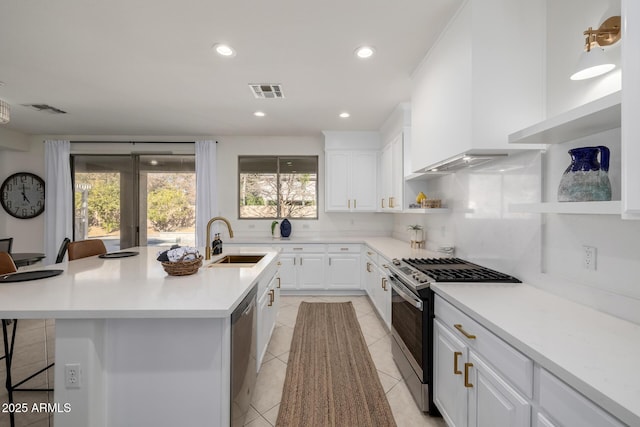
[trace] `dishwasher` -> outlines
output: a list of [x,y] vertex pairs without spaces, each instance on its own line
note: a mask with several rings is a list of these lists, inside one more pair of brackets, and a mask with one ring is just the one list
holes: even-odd
[[257,317],[256,306],[257,286],[255,286],[231,314],[231,406],[230,410],[231,426],[243,426],[249,409],[253,390],[255,386],[257,376],[256,367],[256,337]]

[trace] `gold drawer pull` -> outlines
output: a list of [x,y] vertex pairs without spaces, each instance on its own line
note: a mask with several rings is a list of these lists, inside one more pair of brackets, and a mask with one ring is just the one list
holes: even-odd
[[277,288],[281,288],[281,278],[279,277],[277,277],[278,285],[277,283]]
[[465,370],[464,377],[464,386],[467,388],[473,388],[473,384],[469,383],[469,368],[473,367],[473,364],[471,363],[465,363],[464,366]]
[[367,272],[371,272],[372,271],[371,268],[371,263],[367,262],[366,265],[366,270]]
[[348,207],[350,210],[351,206],[351,201],[349,198],[348,203]]
[[381,208],[385,208],[384,203],[385,199],[383,197],[381,200]]
[[274,291],[273,289],[269,291],[269,296],[270,300],[268,304],[268,306],[272,306],[275,299],[275,289]]
[[454,366],[453,368],[454,374],[459,375],[463,374],[462,373],[459,369],[458,362],[459,357],[462,355],[462,352],[454,352]]
[[374,254],[374,252],[367,251],[367,253],[369,256],[373,256]]
[[277,264],[277,266],[281,266],[282,265],[280,261],[278,261]]
[[471,339],[476,339],[476,336],[465,331],[462,326],[461,324],[454,324],[454,327],[466,337],[466,338]]

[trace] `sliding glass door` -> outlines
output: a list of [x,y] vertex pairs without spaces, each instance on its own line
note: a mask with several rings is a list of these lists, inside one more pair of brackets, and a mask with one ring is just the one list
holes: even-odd
[[102,239],[110,251],[135,246],[169,246],[174,244],[191,245],[195,244],[195,161],[193,155],[137,155],[73,155],[72,160],[75,192],[74,203],[74,240],[97,238]]

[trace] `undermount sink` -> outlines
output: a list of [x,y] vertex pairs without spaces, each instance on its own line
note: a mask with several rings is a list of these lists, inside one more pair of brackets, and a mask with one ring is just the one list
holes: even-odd
[[265,255],[234,254],[230,255],[227,255],[207,265],[207,268],[220,267],[252,267],[262,259]]

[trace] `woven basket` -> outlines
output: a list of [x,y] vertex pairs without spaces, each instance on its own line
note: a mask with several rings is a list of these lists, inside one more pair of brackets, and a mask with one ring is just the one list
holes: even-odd
[[173,262],[163,262],[161,263],[165,271],[168,275],[175,276],[182,276],[195,274],[202,265],[203,258],[201,254],[196,259],[192,260],[188,260],[184,261],[183,258],[188,255],[197,255],[195,254],[185,253],[179,261]]

